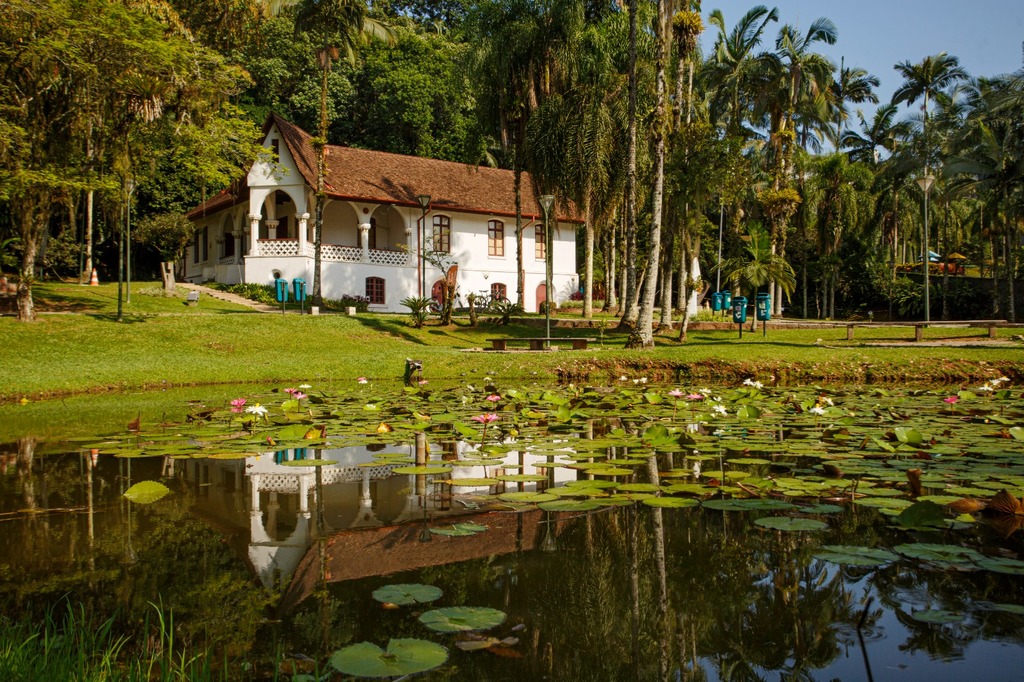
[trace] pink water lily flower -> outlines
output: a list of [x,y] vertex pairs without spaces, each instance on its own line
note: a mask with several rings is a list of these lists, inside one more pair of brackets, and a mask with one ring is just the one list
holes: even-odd
[[365,377],[359,377],[355,380],[360,384],[367,384],[369,380]]
[[485,414],[475,415],[470,419],[486,425],[499,419],[498,415],[494,413],[483,413]]
[[687,394],[686,399],[690,401],[697,401],[704,400],[705,396],[699,393],[692,393],[688,395]]
[[292,393],[292,397],[297,400],[301,400],[307,398],[307,395],[297,390]]
[[955,395],[952,395],[947,397],[942,401],[944,402],[951,405],[956,403],[959,401],[959,397]]
[[673,398],[679,398],[683,396],[684,395],[682,391],[678,389],[674,389],[668,393],[669,396]]
[[285,388],[284,391],[290,395],[294,395],[298,390],[299,389],[291,388]]
[[501,400],[501,396],[496,394],[490,394],[492,395],[488,395],[485,399],[486,400],[493,403],[499,402]]
[[231,411],[235,413],[242,413],[245,404],[248,401],[244,398],[238,398],[230,401],[231,407]]

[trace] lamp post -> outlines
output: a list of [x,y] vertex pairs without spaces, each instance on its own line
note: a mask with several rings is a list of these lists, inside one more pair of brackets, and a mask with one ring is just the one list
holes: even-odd
[[720,201],[720,218],[719,225],[718,248],[718,252],[716,274],[716,292],[721,291],[720,283],[722,254],[723,231],[724,217],[724,201]]
[[930,265],[929,232],[928,220],[929,220],[928,206],[930,189],[933,184],[935,177],[927,173],[927,166],[925,174],[915,180],[924,193],[923,247],[924,255],[924,320],[926,323],[930,321],[930,281],[929,277]]
[[131,301],[130,287],[131,279],[131,234],[130,227],[131,197],[136,188],[136,184],[133,178],[128,178],[126,182],[126,186],[128,198],[126,212],[126,231],[125,250],[126,264],[125,271],[126,278],[125,300],[129,305]]
[[554,204],[555,198],[552,194],[540,195],[539,200],[543,213],[545,248],[545,319],[546,323],[545,348],[550,348],[550,313],[552,301],[551,289],[552,269],[551,238],[549,224],[549,216]]
[[426,194],[417,195],[417,200],[422,210],[422,215],[419,234],[418,236],[420,253],[419,254],[420,284],[420,298],[426,297],[425,284],[425,269],[423,259],[423,254],[425,243],[425,221],[431,199],[431,195]]

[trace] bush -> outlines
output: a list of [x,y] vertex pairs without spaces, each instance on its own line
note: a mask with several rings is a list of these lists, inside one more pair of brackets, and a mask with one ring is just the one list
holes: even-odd
[[227,285],[222,283],[210,282],[206,286],[247,298],[251,300],[270,305],[277,305],[275,286],[269,285],[251,283],[243,283]]
[[349,295],[345,294],[341,299],[335,300],[325,300],[325,306],[334,309],[344,309],[348,307],[355,307],[357,312],[363,313],[368,311],[370,302],[368,298],[364,296]]

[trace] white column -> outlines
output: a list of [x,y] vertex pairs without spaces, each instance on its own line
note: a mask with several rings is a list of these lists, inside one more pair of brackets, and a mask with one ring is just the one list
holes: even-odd
[[261,480],[261,474],[253,474],[251,477],[251,511],[256,513],[260,512],[260,508],[259,504],[260,498],[260,492],[259,492]]
[[275,219],[269,219],[265,221],[267,226],[268,232],[268,239],[277,239],[277,228],[279,224],[279,221]]
[[[407,247],[407,252],[410,254],[417,254],[414,230],[410,227],[406,227],[405,231]],[[415,263],[415,259],[411,259],[414,265]]]
[[309,217],[310,217],[308,213],[296,214],[298,226],[298,252],[300,256],[305,254],[305,249],[307,241],[307,225]]
[[249,255],[256,256],[260,255],[258,243],[259,235],[259,222],[261,218],[261,214],[249,213],[248,217],[250,224],[250,242]]
[[299,495],[300,513],[304,514],[308,514],[309,510],[309,495],[311,487],[311,474],[304,474],[299,478],[300,490]]
[[372,225],[368,222],[359,224],[358,228],[360,232],[360,244],[362,251],[362,262],[369,262],[369,231]]
[[234,239],[234,261],[236,264],[242,262],[242,242],[243,232],[239,230],[235,230],[230,233],[230,238]]

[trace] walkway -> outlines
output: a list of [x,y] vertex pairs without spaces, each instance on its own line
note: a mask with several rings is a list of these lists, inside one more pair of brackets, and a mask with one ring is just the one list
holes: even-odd
[[[256,311],[263,312],[274,312],[281,313],[280,307],[267,305],[241,296],[198,284],[183,282],[177,282],[175,286],[191,291],[197,291],[203,296],[207,296],[235,304],[246,306]],[[298,313],[299,309],[293,310],[288,310],[289,313],[293,312]]]

